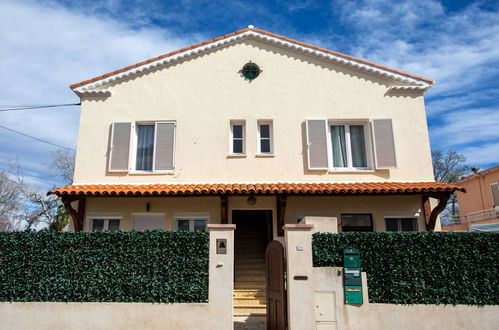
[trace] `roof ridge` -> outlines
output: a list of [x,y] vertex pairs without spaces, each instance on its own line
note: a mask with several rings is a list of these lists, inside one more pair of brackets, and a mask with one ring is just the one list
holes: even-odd
[[198,43],[190,46],[186,47],[136,63],[126,67],[77,83],[70,85],[71,90],[82,86],[111,76],[161,59],[195,48],[202,46],[236,35],[249,31],[254,31],[281,39],[325,52],[351,60],[372,66],[398,74],[399,74],[424,81],[432,85],[435,81],[431,79],[409,73],[385,66],[349,55],[310,44],[257,28],[250,27],[238,30],[234,32]]

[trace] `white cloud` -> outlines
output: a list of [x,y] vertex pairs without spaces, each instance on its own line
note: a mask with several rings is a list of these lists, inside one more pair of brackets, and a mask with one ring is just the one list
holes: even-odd
[[[199,35],[184,39],[174,36],[169,30],[150,27],[135,29],[124,23],[113,19],[86,15],[78,11],[73,11],[53,2],[11,1],[0,1],[0,39],[2,43],[0,50],[0,91],[0,106],[18,104],[45,104],[78,102],[78,98],[67,88],[70,84],[85,80],[149,58],[154,57],[199,41]],[[62,145],[75,148],[78,127],[79,111],[77,107],[46,110],[48,109],[0,113],[0,124],[37,137]],[[34,177],[38,173],[39,179],[33,177],[30,181],[43,180],[50,186],[54,180],[46,177],[37,164],[49,164],[52,147],[0,129],[0,153],[18,157],[24,168],[35,171],[29,174]],[[110,7],[114,1],[108,1]]]
[[498,159],[499,151],[499,142],[494,143],[490,143],[479,146],[473,146],[465,148],[461,151],[466,157],[470,165],[477,166],[481,166],[488,167],[499,164],[499,157]]

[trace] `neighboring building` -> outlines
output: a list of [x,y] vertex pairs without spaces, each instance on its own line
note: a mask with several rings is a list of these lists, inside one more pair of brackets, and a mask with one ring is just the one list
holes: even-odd
[[[142,62],[71,86],[81,99],[81,113],[74,180],[74,184],[49,192],[61,197],[73,219],[72,228],[85,231],[162,229],[205,230],[206,223],[236,223],[236,290],[247,290],[265,287],[263,253],[268,242],[274,239],[283,241],[283,225],[296,223],[305,216],[338,217],[338,231],[432,231],[437,224],[437,216],[457,186],[434,182],[423,94],[434,84],[431,80],[250,27],[239,31]],[[257,312],[266,307],[258,304],[247,308]],[[435,198],[439,203],[433,210],[429,202]]]
[[457,184],[466,190],[466,193],[460,192],[457,193],[459,209],[459,216],[452,218],[450,222],[441,228],[444,230],[453,231],[466,231],[470,226],[478,224],[484,224],[499,223],[499,164],[463,178]]

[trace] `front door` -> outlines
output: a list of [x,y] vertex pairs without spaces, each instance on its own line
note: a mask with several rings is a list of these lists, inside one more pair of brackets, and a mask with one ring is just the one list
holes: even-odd
[[284,258],[284,249],[282,244],[278,241],[274,240],[267,247],[266,252],[267,286],[267,329],[272,330],[285,330],[287,317],[286,312],[287,308],[286,303],[286,296],[284,280],[285,269]]

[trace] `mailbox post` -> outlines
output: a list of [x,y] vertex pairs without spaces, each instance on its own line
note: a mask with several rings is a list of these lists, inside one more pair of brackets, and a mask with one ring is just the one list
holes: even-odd
[[343,280],[345,303],[348,304],[363,304],[362,291],[361,266],[360,257],[360,251],[357,249],[344,249],[343,252],[344,269],[343,274]]

